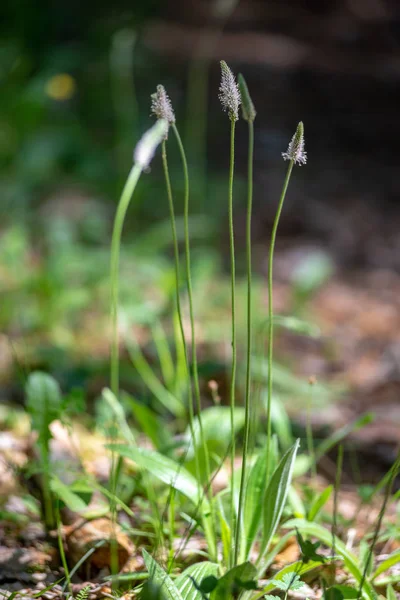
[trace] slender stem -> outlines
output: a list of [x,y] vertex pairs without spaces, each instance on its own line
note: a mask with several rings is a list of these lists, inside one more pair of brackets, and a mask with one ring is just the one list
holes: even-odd
[[313,392],[314,388],[314,383],[311,379],[309,383],[310,389],[307,405],[306,433],[307,443],[307,447],[309,455],[311,462],[311,469],[312,477],[314,481],[317,475],[317,467],[315,459],[315,453],[313,436],[312,417]]
[[[228,213],[229,229],[230,251],[231,275],[231,335],[232,357],[232,363],[230,387],[230,403],[231,451],[230,459],[231,465],[231,493],[230,500],[231,522],[232,542],[234,539],[234,535],[236,524],[235,516],[234,497],[235,492],[234,485],[235,447],[235,430],[234,423],[235,401],[235,393],[237,354],[236,333],[236,305],[235,282],[235,274],[236,270],[235,265],[234,228],[233,219],[233,189],[235,144],[235,120],[231,119],[230,146],[230,162],[229,177],[228,200]],[[233,554],[234,560],[236,560],[237,550],[233,547]]]
[[44,518],[47,529],[49,530],[53,528],[55,523],[53,507],[53,500],[50,487],[50,470],[49,449],[47,444],[43,443],[40,449],[41,456],[41,460],[43,467],[43,492]]
[[364,584],[367,578],[368,571],[374,551],[379,535],[384,515],[385,515],[387,504],[392,491],[393,484],[400,468],[400,455],[398,455],[389,473],[389,479],[386,488],[382,505],[378,517],[375,529],[363,571],[361,580],[358,589],[357,600],[361,599]]
[[[174,122],[172,126],[178,145],[182,161],[184,176],[184,185],[185,189],[184,196],[184,230],[185,246],[187,291],[188,295],[189,313],[191,336],[192,369],[198,422],[199,426],[199,433],[200,441],[203,451],[205,463],[205,476],[207,484],[210,480],[210,476],[211,472],[208,448],[206,443],[203,426],[201,412],[201,400],[198,371],[197,358],[197,349],[196,344],[192,286],[191,271],[190,246],[189,217],[189,176],[185,152],[179,132]],[[215,515],[211,490],[209,487],[209,496],[213,529],[215,538]],[[193,438],[193,444],[196,439]]]
[[66,558],[63,540],[62,527],[59,508],[59,503],[57,499],[56,510],[55,508],[57,530],[57,534],[58,546],[61,562],[63,566],[66,580],[65,584],[68,588],[71,595],[73,598],[73,594],[71,582],[71,576]]
[[170,497],[169,502],[168,512],[169,534],[169,542],[168,565],[168,573],[172,570],[174,562],[175,550],[174,551],[175,531],[175,489],[172,488]]
[[[334,559],[336,547],[337,525],[338,507],[339,493],[342,475],[343,459],[343,446],[341,443],[338,448],[338,453],[336,465],[336,470],[334,490],[333,506],[332,525],[332,556]],[[333,559],[334,577],[334,582],[336,582],[336,563]]]
[[113,229],[111,247],[111,268],[110,272],[111,288],[111,318],[112,334],[110,375],[111,383],[111,389],[115,396],[118,397],[119,389],[119,344],[118,321],[118,301],[119,287],[118,283],[119,275],[119,260],[122,230],[126,212],[136,185],[141,173],[141,167],[135,163],[130,172],[122,192],[117,209]]
[[254,126],[252,120],[247,123],[249,127],[248,158],[248,188],[247,209],[246,232],[247,281],[247,355],[246,378],[245,405],[245,413],[244,434],[242,458],[242,468],[240,485],[238,514],[235,535],[235,552],[234,565],[238,563],[239,548],[240,526],[244,500],[246,477],[246,465],[248,448],[250,433],[250,404],[251,382],[251,364],[252,342],[252,276],[251,233],[252,204],[253,192],[253,161],[254,139]]
[[[166,144],[166,140],[162,144],[162,159],[168,199],[170,215],[174,255],[175,269],[175,282],[176,304],[179,328],[184,354],[186,371],[188,382],[188,395],[189,425],[193,446],[195,450],[194,407],[193,402],[193,394],[191,381],[189,360],[187,344],[184,330],[182,309],[179,290],[180,286],[180,263],[179,250],[176,226],[175,212],[171,184],[170,180]],[[195,452],[195,460],[196,472],[199,482],[201,481],[201,473],[198,454],[199,453]]]
[[[288,167],[281,194],[273,225],[269,250],[268,273],[268,368],[267,391],[267,442],[270,447],[271,435],[271,412],[272,390],[273,379],[272,376],[273,337],[273,261],[276,236],[278,226],[281,213],[291,175],[294,163],[291,159]],[[269,476],[270,457],[268,453],[267,479]]]
[[187,344],[184,330],[183,321],[182,309],[179,290],[180,286],[180,266],[179,249],[177,235],[175,213],[173,198],[170,180],[166,146],[166,140],[162,144],[162,158],[169,206],[173,246],[174,251],[175,273],[175,284],[176,304],[178,319],[180,333],[185,356],[188,379],[189,407],[189,424],[194,444],[194,418],[193,397],[190,376],[190,371]]
[[[112,331],[111,352],[110,375],[110,384],[111,390],[117,399],[119,395],[119,343],[118,320],[119,272],[119,260],[122,231],[126,213],[133,193],[142,171],[140,165],[134,164],[129,174],[121,195],[118,205],[114,222],[111,245],[111,258],[110,275],[111,297],[111,323]],[[111,569],[113,575],[118,571],[118,561],[116,535],[116,492],[118,476],[118,465],[115,454],[112,450],[111,458],[110,477],[112,499],[110,507],[112,531],[111,548]]]

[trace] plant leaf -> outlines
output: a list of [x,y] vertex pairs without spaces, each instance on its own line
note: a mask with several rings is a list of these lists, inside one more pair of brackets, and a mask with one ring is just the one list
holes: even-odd
[[265,492],[267,485],[268,443],[264,448],[260,453],[251,469],[246,489],[245,502],[243,516],[243,529],[246,560],[260,528]]
[[190,566],[180,575],[179,575],[175,581],[175,586],[179,591],[183,600],[203,600],[205,590],[202,589],[202,582],[208,578],[213,577],[217,577],[219,570],[218,564],[207,561],[197,563]]
[[135,442],[134,436],[131,429],[128,424],[126,419],[126,415],[123,407],[120,402],[112,391],[108,388],[103,388],[102,393],[102,399],[107,403],[116,419],[120,433],[122,434],[127,442],[134,444]]
[[[202,411],[201,412],[202,425],[206,442],[209,446],[209,450],[220,455],[226,452],[226,449],[230,442],[231,436],[230,408],[226,406],[213,406]],[[244,425],[245,412],[243,408],[237,407],[234,412],[235,435]],[[195,416],[193,425],[195,444],[195,448],[201,447],[200,429],[198,416]],[[190,442],[192,439],[190,428],[188,427],[185,432],[185,436]],[[192,458],[193,452],[193,444],[190,444],[188,458]]]
[[397,597],[392,585],[390,583],[387,587],[387,600],[397,600]]
[[128,402],[132,411],[133,415],[137,422],[141,431],[149,438],[157,449],[169,446],[171,442],[171,437],[168,430],[161,422],[161,417],[149,407],[138,401],[128,394],[122,393],[122,398]]
[[[317,338],[321,337],[321,331],[319,327],[314,324],[299,318],[293,316],[277,315],[273,317],[274,326],[280,327],[301,335],[308,336],[313,338]],[[269,319],[266,320],[266,325],[268,325]]]
[[185,410],[184,405],[164,386],[155,373],[139,347],[139,346],[128,345],[128,350],[132,362],[142,379],[157,400],[172,414],[176,417],[180,417],[184,416]]
[[147,470],[160,480],[169,485],[184,495],[196,505],[207,504],[207,500],[196,480],[183,466],[171,459],[152,450],[134,447],[122,444],[109,444],[106,447],[123,456],[134,461],[141,467]]
[[400,562],[400,549],[399,549],[390,554],[388,558],[386,559],[377,567],[372,576],[372,580],[387,570],[391,567]]
[[220,578],[216,587],[211,593],[210,600],[231,600],[232,597],[236,597],[237,593],[244,590],[257,589],[256,583],[257,571],[255,567],[248,561],[229,570],[224,576]]
[[291,484],[291,480],[294,463],[299,445],[298,439],[293,446],[285,453],[272,476],[265,493],[265,500],[263,512],[263,536],[260,549],[260,557],[262,558],[266,552],[279,523],[285,504],[289,488]]
[[331,496],[333,490],[333,486],[329,485],[318,495],[314,499],[310,507],[307,520],[314,522],[317,516]]
[[[316,523],[311,523],[305,520],[299,519],[293,519],[284,524],[284,528],[296,528],[303,533],[316,537],[318,539],[328,546],[332,548],[333,537],[331,532]],[[360,584],[363,579],[362,573],[359,566],[357,557],[347,549],[344,543],[336,537],[334,542],[335,550],[343,559],[348,570],[353,576],[359,584]],[[371,600],[376,600],[377,595],[369,581],[366,578],[363,585],[363,594]]]
[[71,511],[78,513],[87,509],[87,504],[79,495],[72,491],[71,487],[63,483],[60,479],[53,477],[50,482],[50,487],[54,494],[56,494],[65,504]]
[[166,599],[175,600],[183,600],[179,591],[169,576],[158,564],[145,549],[143,552],[144,561],[149,572],[149,577],[159,588]]
[[321,543],[322,542],[316,542],[314,543],[309,540],[304,540],[300,532],[296,528],[296,533],[297,541],[300,547],[301,551],[301,557],[303,562],[306,563],[312,560],[316,562],[324,563],[327,558],[323,555],[318,555],[317,551]]
[[311,561],[305,565],[302,561],[298,561],[285,567],[274,576],[274,580],[270,582],[267,586],[262,589],[261,593],[253,597],[252,600],[257,600],[261,598],[266,594],[277,588],[274,582],[281,580],[286,576],[284,575],[291,573],[293,576],[293,572],[300,576],[308,572],[317,568],[321,568],[321,564],[319,561],[318,563]]
[[38,434],[38,443],[47,446],[52,434],[49,429],[50,423],[60,417],[62,401],[61,391],[57,381],[51,376],[41,371],[37,371],[29,375],[25,389],[27,398],[26,407],[31,417],[32,427]]
[[279,579],[273,579],[271,583],[273,583],[277,588],[282,590],[286,592],[290,590],[294,591],[303,588],[305,584],[300,580],[300,576],[292,570],[292,571],[286,573]]
[[324,593],[324,600],[349,600],[358,598],[358,590],[351,586],[345,585],[337,584],[327,589]]

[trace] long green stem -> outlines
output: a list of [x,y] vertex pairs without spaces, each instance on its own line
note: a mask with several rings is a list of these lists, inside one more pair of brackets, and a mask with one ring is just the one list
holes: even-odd
[[309,395],[307,403],[306,433],[307,444],[307,448],[308,452],[311,462],[311,472],[313,481],[317,480],[316,479],[317,473],[317,465],[315,459],[315,454],[313,434],[312,419],[313,397],[313,392],[315,381],[310,378],[309,385]]
[[242,458],[242,468],[240,486],[238,512],[235,535],[235,550],[234,565],[238,563],[240,529],[246,482],[246,467],[250,428],[250,404],[251,382],[251,364],[252,342],[252,278],[251,229],[253,186],[253,161],[254,139],[254,126],[252,120],[247,123],[249,128],[248,157],[248,189],[247,208],[246,231],[247,284],[247,354],[246,377],[245,406],[245,415],[244,434]]
[[[210,481],[211,473],[209,455],[208,449],[205,438],[201,412],[201,398],[198,371],[197,358],[197,352],[195,332],[194,310],[193,305],[193,294],[191,274],[190,242],[189,221],[189,176],[185,152],[180,135],[174,122],[172,126],[178,145],[183,167],[184,177],[184,229],[185,247],[186,269],[186,278],[189,309],[189,315],[191,334],[192,369],[198,422],[199,426],[199,436],[204,456],[205,466],[205,477],[207,485]],[[211,516],[214,533],[215,536],[215,513],[213,503],[211,488],[209,488],[209,498],[211,510]],[[192,442],[195,443],[194,437]]]
[[[268,368],[267,391],[267,442],[270,448],[271,436],[271,413],[272,391],[273,380],[272,373],[273,343],[273,260],[277,229],[292,171],[294,163],[292,159],[288,166],[278,206],[273,225],[269,250],[268,273]],[[269,476],[270,457],[268,452],[267,478]]]
[[[189,382],[188,388],[189,400],[189,425],[194,444],[194,414],[192,389],[190,379],[190,371],[187,344],[184,330],[182,310],[179,290],[180,288],[180,263],[179,250],[176,226],[175,212],[169,173],[168,161],[167,157],[166,140],[162,144],[162,159],[167,192],[170,216],[174,256],[176,306],[178,318],[179,329],[186,362],[187,373]],[[201,474],[199,470],[198,475]]]
[[[236,377],[237,355],[236,330],[236,306],[235,275],[236,271],[235,264],[234,225],[233,222],[233,189],[234,167],[235,145],[235,120],[231,118],[230,147],[230,161],[229,176],[228,199],[228,213],[229,229],[230,251],[231,277],[231,332],[232,362],[230,386],[230,403],[231,451],[230,459],[231,465],[231,494],[230,498],[231,522],[232,540],[235,530],[235,516],[234,497],[235,491],[234,480],[235,458],[235,426],[234,422],[235,404],[235,391]],[[233,554],[236,561],[237,551],[235,547]]]
[[112,236],[111,249],[111,268],[110,272],[111,288],[111,322],[112,332],[111,355],[111,366],[110,371],[111,389],[115,396],[118,397],[119,389],[119,344],[118,321],[119,269],[119,260],[122,230],[127,209],[142,170],[139,165],[134,164],[130,172],[119,201],[115,218]]
[[[129,174],[121,195],[117,209],[114,222],[111,245],[111,258],[110,275],[111,297],[111,323],[112,331],[111,352],[110,375],[110,388],[117,399],[119,395],[119,343],[118,320],[119,272],[119,260],[122,231],[126,213],[133,193],[143,168],[135,163]],[[111,555],[111,569],[113,575],[118,571],[118,560],[116,538],[116,492],[118,475],[118,471],[115,454],[113,451],[111,457],[110,477],[112,500],[110,507],[112,526]]]
[[68,588],[72,598],[73,596],[73,592],[71,582],[71,576],[68,565],[65,553],[62,530],[62,525],[59,508],[59,504],[58,499],[55,510],[57,530],[57,534],[58,546],[61,562],[64,569],[65,577],[65,584]]
[[50,470],[49,449],[48,444],[42,443],[39,448],[41,459],[40,461],[43,467],[43,506],[44,520],[48,530],[54,528],[55,520],[53,508],[53,500],[50,487]]
[[[174,252],[175,274],[175,282],[176,304],[179,328],[186,364],[186,372],[188,380],[188,396],[189,424],[194,450],[195,450],[195,439],[194,416],[193,396],[190,372],[189,358],[187,345],[183,323],[183,317],[179,290],[180,286],[180,262],[178,241],[176,227],[175,211],[169,173],[168,161],[167,157],[166,140],[162,145],[162,158],[169,206],[173,246]],[[195,460],[196,472],[199,482],[201,481],[201,473],[198,453],[195,451]]]

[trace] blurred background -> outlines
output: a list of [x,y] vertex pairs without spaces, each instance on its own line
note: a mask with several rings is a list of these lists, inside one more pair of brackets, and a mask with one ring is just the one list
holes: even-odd
[[[355,411],[383,403],[390,431],[384,434],[398,441],[399,410],[394,407],[400,390],[400,235],[400,177],[400,13],[398,0],[119,0],[104,2],[6,0],[0,9],[0,280],[1,306],[0,373],[3,398],[17,397],[26,371],[39,367],[52,371],[66,389],[81,387],[94,396],[107,380],[109,243],[116,202],[131,165],[134,144],[151,123],[150,96],[158,83],[164,84],[171,98],[189,158],[191,177],[192,238],[198,332],[203,349],[202,377],[220,379],[228,351],[229,306],[227,212],[227,183],[229,122],[218,104],[219,60],[224,58],[235,73],[244,73],[258,112],[255,127],[254,269],[257,275],[257,328],[266,318],[266,260],[271,226],[286,167],[281,157],[299,121],[304,120],[308,166],[295,169],[281,224],[276,257],[276,311],[308,319],[321,333],[311,338],[288,332],[279,337],[277,346],[290,373],[296,372],[307,389],[306,378],[313,375],[349,390],[350,403],[333,416],[344,421]],[[167,204],[159,155],[141,180],[128,214],[121,262],[123,323],[145,345],[151,340],[154,325],[171,314],[174,280]],[[239,289],[239,335],[245,326],[244,246],[246,187],[247,129],[243,121],[237,126],[235,204]],[[181,214],[183,185],[177,148],[170,143],[170,160],[177,213]],[[134,374],[128,368],[121,373],[128,387]],[[292,383],[289,399],[299,389]]]

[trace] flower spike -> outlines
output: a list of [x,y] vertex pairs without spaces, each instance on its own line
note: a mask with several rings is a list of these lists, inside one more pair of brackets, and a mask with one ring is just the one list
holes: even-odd
[[289,144],[287,152],[281,154],[285,160],[289,160],[298,165],[306,164],[307,160],[307,154],[304,148],[305,143],[304,140],[304,127],[302,122],[299,122],[295,133]]
[[238,79],[238,84],[241,96],[242,104],[242,115],[244,120],[248,122],[254,122],[256,115],[257,114],[253,103],[245,80],[242,74],[239,72]]
[[157,117],[157,119],[165,119],[169,125],[175,122],[175,116],[173,108],[169,97],[163,85],[158,85],[155,93],[151,94],[151,113]]
[[228,112],[229,118],[233,121],[237,121],[239,117],[238,113],[241,102],[241,96],[238,85],[232,72],[225,61],[220,61],[221,69],[221,78],[219,98],[221,102],[223,110]]

